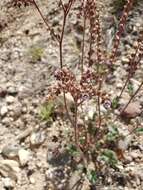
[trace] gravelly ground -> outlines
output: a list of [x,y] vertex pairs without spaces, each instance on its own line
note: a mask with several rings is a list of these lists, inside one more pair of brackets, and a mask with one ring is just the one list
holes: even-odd
[[[46,30],[42,21],[35,9],[30,7],[24,8],[17,8],[9,7],[6,0],[1,0],[0,5],[0,130],[0,171],[1,175],[0,180],[0,190],[8,189],[21,190],[44,190],[57,189],[70,190],[71,184],[78,181],[79,173],[72,173],[70,167],[70,160],[67,154],[56,160],[50,151],[58,147],[62,150],[68,141],[68,134],[64,130],[70,131],[69,126],[65,123],[61,123],[60,119],[55,122],[49,127],[46,123],[41,121],[39,117],[39,112],[40,106],[48,92],[48,88],[53,81],[53,73],[58,67],[58,51],[56,43],[51,41],[49,33]],[[109,169],[109,177],[105,185],[96,188],[100,190],[113,190],[117,189],[126,190],[143,190],[143,137],[132,137],[131,145],[126,151],[126,162],[120,166],[119,173]],[[127,53],[132,51],[132,43],[137,37],[138,30],[143,26],[143,3],[141,2],[131,15],[127,30],[127,35],[123,40],[123,44],[121,47],[124,52],[118,61],[119,66],[114,74],[116,79],[112,85],[108,84],[106,88],[110,90],[111,97],[115,90],[118,92],[123,79],[126,74],[124,70],[125,65],[121,65],[126,61],[125,57]],[[79,49],[77,45],[81,38],[80,34],[76,26],[76,18],[72,17],[70,20],[70,27],[67,28],[66,33],[64,53],[65,62],[73,69],[77,68],[79,57]],[[55,8],[56,1],[51,0],[48,3],[43,0],[38,2],[43,12],[57,28],[60,23],[62,15]],[[134,88],[137,88],[141,79],[143,66],[142,65],[133,82]],[[34,59],[33,50],[37,49],[41,51],[41,60]],[[120,122],[121,131],[130,128],[132,123],[127,126]],[[136,99],[143,104],[142,90]],[[107,36],[110,40],[110,29],[107,23],[104,29],[108,29]],[[85,181],[84,186],[78,189],[86,190],[90,189]],[[108,0],[103,7],[106,11],[105,16],[110,16],[107,14]],[[129,96],[127,91],[123,97],[123,103]],[[143,125],[142,116],[138,118],[140,125]],[[61,135],[57,143],[53,139]],[[69,184],[65,183],[68,178]],[[134,28],[130,29],[133,24]]]

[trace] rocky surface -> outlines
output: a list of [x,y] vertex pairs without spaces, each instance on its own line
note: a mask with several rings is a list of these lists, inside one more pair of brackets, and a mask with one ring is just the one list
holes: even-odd
[[[0,190],[10,189],[19,190],[67,190],[74,189],[74,184],[79,183],[79,190],[95,189],[90,186],[85,176],[79,171],[72,172],[71,165],[72,165],[70,156],[66,153],[65,148],[67,144],[68,135],[71,129],[67,123],[62,121],[58,118],[55,122],[48,124],[40,120],[39,111],[41,105],[48,93],[48,88],[53,81],[53,73],[59,67],[58,62],[58,51],[56,42],[50,40],[50,35],[47,31],[42,21],[33,7],[19,8],[10,7],[7,0],[1,0],[0,5],[0,98]],[[124,162],[119,164],[118,172],[110,168],[105,178],[105,184],[99,184],[96,189],[102,190],[143,190],[143,138],[140,136],[134,136],[128,140],[121,142],[119,146],[125,151]],[[122,54],[117,62],[117,69],[110,78],[105,87],[108,91],[110,96],[113,97],[119,93],[126,74],[125,70],[129,61],[127,55],[131,53],[134,49],[134,42],[137,38],[138,32],[141,26],[143,30],[143,3],[141,2],[139,7],[135,8],[129,19],[125,36],[121,45]],[[64,54],[65,63],[73,69],[78,68],[79,56],[79,48],[81,41],[81,36],[80,31],[76,26],[76,18],[71,17],[70,20],[71,29],[68,25],[66,32]],[[122,121],[115,121],[116,124],[120,126],[120,132],[125,135],[130,135],[130,131],[137,119],[140,126],[143,126],[142,114],[141,114],[143,102],[142,89],[136,98],[136,104],[132,104],[124,110],[124,114],[131,118],[136,118],[127,124]],[[57,30],[60,24],[62,15],[60,14],[58,9],[55,9],[57,1],[52,0],[47,2],[43,0],[37,1],[43,13],[50,21]],[[107,1],[102,0],[101,5],[104,11],[107,7],[105,18],[106,23],[105,30],[107,30],[107,42],[110,46],[112,37],[111,35],[115,27],[107,23],[110,21],[107,10],[111,11]],[[137,73],[135,79],[131,81],[135,92],[140,83],[143,70],[143,65]],[[91,104],[87,115],[88,119],[93,119],[96,110]],[[123,105],[128,101],[130,95],[127,89],[123,95],[121,101]],[[101,112],[106,113],[107,109],[103,107]]]

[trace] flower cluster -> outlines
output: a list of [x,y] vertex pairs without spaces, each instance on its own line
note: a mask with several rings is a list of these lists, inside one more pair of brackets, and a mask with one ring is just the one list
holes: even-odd
[[104,97],[106,93],[102,93],[98,91],[95,83],[97,78],[93,72],[89,70],[88,70],[82,75],[80,80],[78,81],[77,81],[75,76],[69,69],[65,68],[62,69],[57,71],[56,70],[55,77],[57,81],[57,85],[53,87],[53,88],[51,91],[52,96],[55,95],[57,96],[63,92],[66,93],[70,93],[74,100],[77,104],[78,105],[82,103],[86,100],[92,98],[92,97],[100,94],[100,96]]
[[32,0],[12,0],[13,5],[16,6],[21,7],[22,5],[26,7],[27,6],[31,5],[35,2]]
[[141,58],[142,60],[143,54],[143,31],[141,31],[139,36],[138,41],[135,48],[135,52],[131,54],[129,64],[129,68],[128,70],[130,77],[134,77],[133,76],[138,68],[138,67],[140,63]]
[[84,1],[84,0],[82,2],[81,8],[82,6],[81,14],[82,12],[85,18],[87,22],[88,20],[89,36],[89,44],[88,57],[87,62],[89,67],[93,66],[91,65],[96,65],[98,68],[98,65],[103,63],[103,54],[104,56],[102,44],[103,43],[101,31],[100,20],[100,13],[97,6],[96,0],[88,0]]
[[126,26],[126,21],[128,17],[130,11],[132,7],[133,3],[134,0],[127,0],[127,3],[124,7],[123,13],[120,19],[118,29],[116,33],[114,43],[112,52],[110,58],[111,63],[113,64],[115,59],[116,55],[119,45],[121,36],[124,30],[125,24]]

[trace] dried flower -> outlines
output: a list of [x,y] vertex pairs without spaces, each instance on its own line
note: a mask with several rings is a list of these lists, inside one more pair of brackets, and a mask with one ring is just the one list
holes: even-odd
[[33,0],[12,0],[13,5],[16,6],[21,7],[22,5],[25,6],[25,7],[33,4]]
[[123,13],[120,19],[118,29],[116,33],[114,43],[113,48],[110,58],[111,65],[112,64],[114,63],[114,60],[116,56],[117,51],[119,46],[120,40],[122,33],[123,33],[127,18],[131,9],[133,4],[133,0],[127,0],[127,3],[124,7]]

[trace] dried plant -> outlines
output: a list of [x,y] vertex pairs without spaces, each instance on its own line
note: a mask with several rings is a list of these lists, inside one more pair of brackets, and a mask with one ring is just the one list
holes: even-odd
[[[101,104],[105,104],[111,110],[111,101],[108,97],[108,93],[103,90],[103,83],[104,85],[108,74],[112,73],[115,64],[118,57],[117,53],[119,49],[119,47],[129,13],[132,8],[133,0],[128,0],[125,6],[121,17],[119,23],[115,36],[112,49],[109,56],[104,43],[104,36],[102,32],[102,28],[100,19],[100,12],[97,0],[68,0],[65,4],[63,0],[59,0],[59,7],[61,8],[63,15],[63,19],[61,29],[61,33],[56,34],[53,27],[52,29],[47,19],[45,19],[37,4],[35,0],[13,0],[14,5],[18,5],[19,6],[23,5],[25,6],[30,5],[34,5],[50,33],[53,39],[58,43],[59,49],[59,69],[55,73],[55,77],[57,84],[50,89],[51,92],[48,96],[48,100],[57,96],[63,93],[65,109],[69,120],[71,124],[74,129],[74,136],[75,144],[77,148],[80,152],[85,163],[87,163],[85,159],[91,159],[96,160],[101,147],[106,149],[108,147],[108,143],[103,143],[106,134],[109,135],[106,127],[107,123],[106,118],[103,117],[101,113]],[[80,77],[77,78],[73,71],[64,65],[66,65],[63,60],[63,50],[64,44],[63,44],[65,29],[67,23],[67,19],[76,2],[80,4],[80,9],[77,14],[82,21],[83,27],[83,34],[81,51],[80,66]],[[91,99],[95,99],[96,101],[98,117],[96,117],[96,122],[94,128],[87,124],[82,128],[78,128],[78,115],[79,109],[83,104]],[[141,32],[139,37],[138,42],[135,48],[135,52],[131,55],[129,67],[127,77],[121,91],[119,96],[117,97],[118,102],[122,96],[126,87],[130,80],[134,75],[136,71],[140,65],[141,58],[143,57],[143,33]],[[73,114],[75,116],[73,117],[68,109],[66,95],[68,92],[73,99],[75,109]],[[143,79],[141,84],[131,97],[124,109],[126,108],[140,90],[143,85]],[[113,130],[110,133],[110,137],[114,137],[114,135],[117,135],[117,131]],[[80,138],[84,136],[84,143],[80,143]],[[110,156],[113,157],[111,150],[110,152]],[[108,155],[104,153],[104,157]],[[98,168],[101,166],[95,166]],[[117,161],[114,159],[115,163]]]

